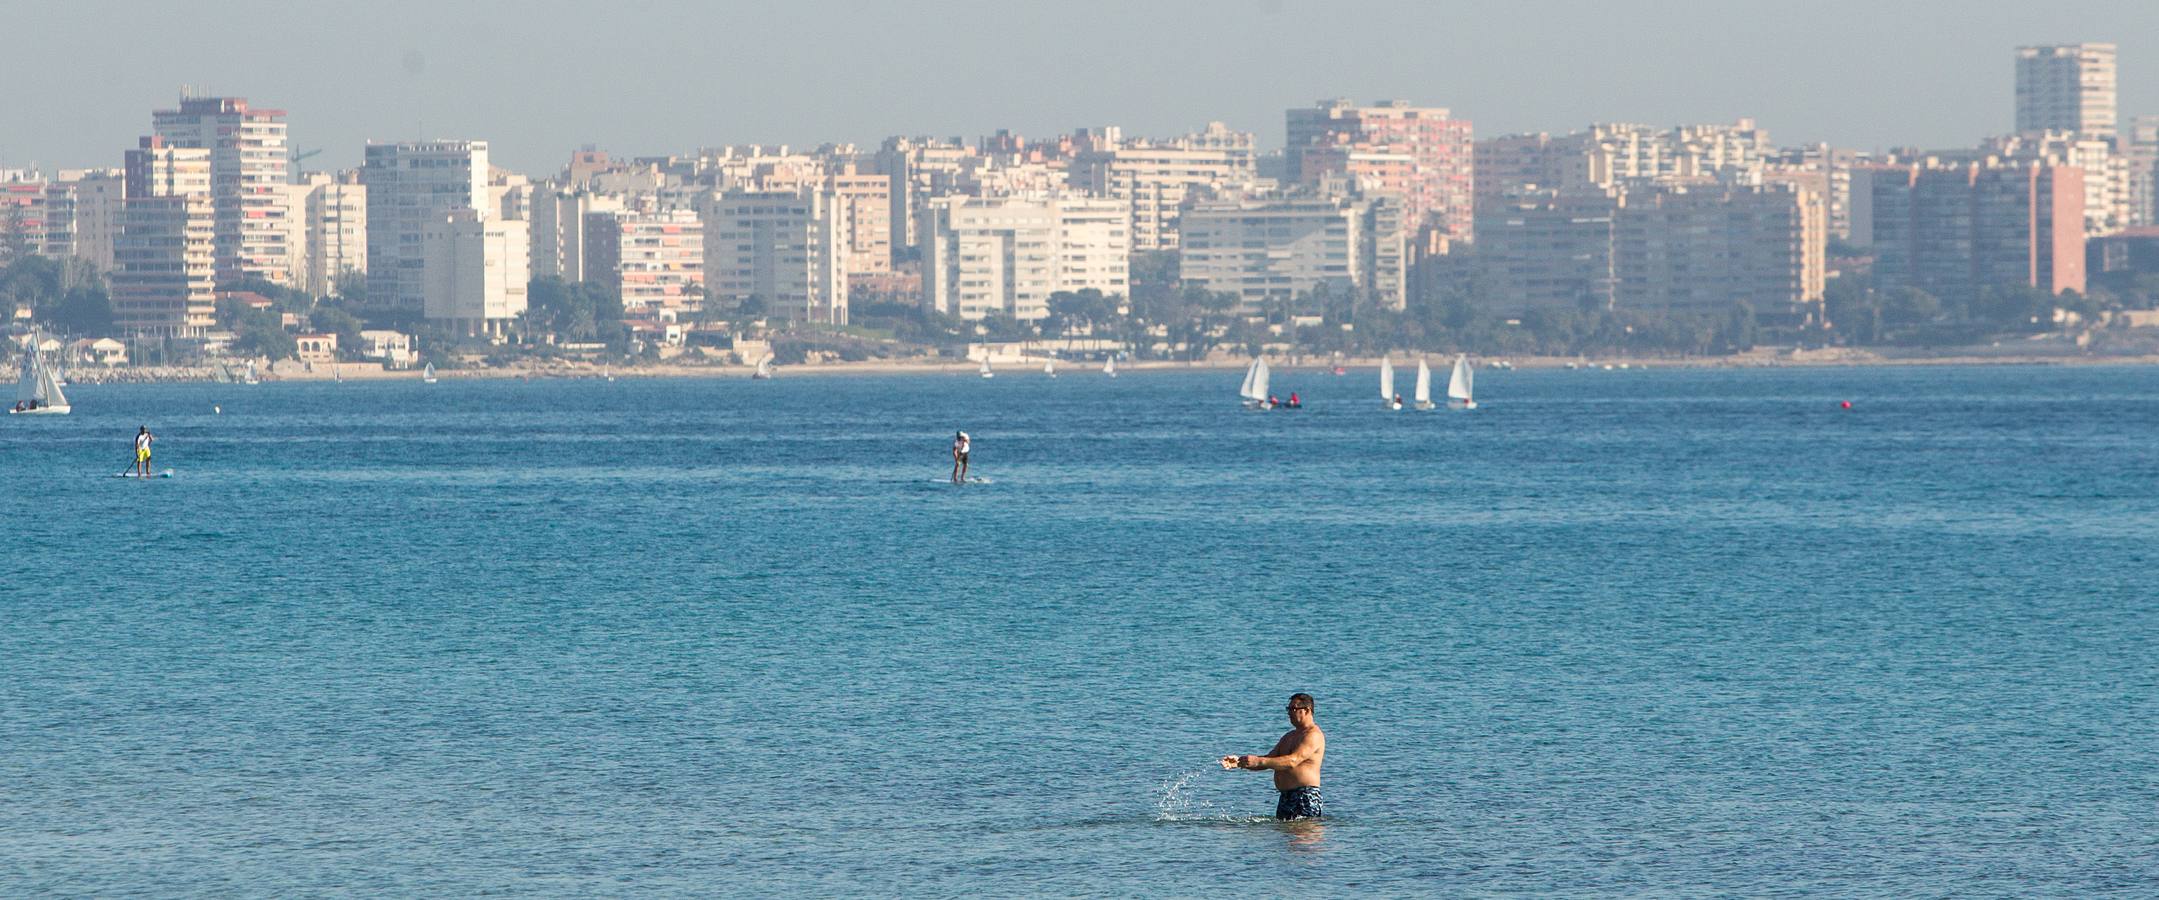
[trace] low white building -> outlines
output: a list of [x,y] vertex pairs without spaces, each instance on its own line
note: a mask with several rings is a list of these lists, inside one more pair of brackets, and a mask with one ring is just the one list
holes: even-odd
[[404,368],[416,361],[413,336],[393,330],[363,330],[359,332],[360,340],[359,355],[364,358],[383,361],[388,368]]
[[77,341],[70,347],[75,360],[106,366],[115,366],[127,363],[127,349],[123,342],[108,337],[93,340],[87,339]]

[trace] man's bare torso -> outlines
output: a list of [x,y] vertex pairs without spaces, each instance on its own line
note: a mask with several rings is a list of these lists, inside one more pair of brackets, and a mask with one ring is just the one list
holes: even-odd
[[1301,787],[1318,787],[1321,782],[1321,768],[1325,751],[1325,736],[1321,729],[1315,725],[1310,727],[1293,729],[1285,734],[1267,755],[1271,757],[1289,755],[1298,752],[1308,741],[1314,743],[1315,749],[1309,759],[1291,768],[1274,770],[1273,775],[1274,786],[1278,791]]

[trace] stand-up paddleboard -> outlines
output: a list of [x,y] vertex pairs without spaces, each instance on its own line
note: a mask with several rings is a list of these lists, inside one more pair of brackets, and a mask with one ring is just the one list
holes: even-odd
[[126,472],[114,473],[111,477],[120,478],[170,478],[175,477],[175,471],[172,469],[167,469],[159,472],[154,472],[147,476],[139,475],[133,472]]

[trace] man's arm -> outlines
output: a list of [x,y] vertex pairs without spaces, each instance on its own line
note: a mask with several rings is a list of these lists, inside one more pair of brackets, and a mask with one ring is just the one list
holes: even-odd
[[1273,753],[1267,756],[1240,758],[1238,767],[1259,770],[1274,770],[1291,769],[1308,762],[1324,748],[1324,737],[1315,730],[1309,733],[1294,732],[1285,736],[1282,743],[1277,745]]

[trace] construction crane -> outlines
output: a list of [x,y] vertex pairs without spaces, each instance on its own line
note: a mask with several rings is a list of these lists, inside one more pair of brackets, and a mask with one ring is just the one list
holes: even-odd
[[322,153],[321,149],[301,151],[297,148],[290,149],[288,176],[292,183],[301,183],[302,177],[302,171],[300,165],[303,161]]

